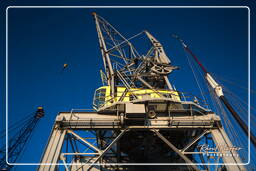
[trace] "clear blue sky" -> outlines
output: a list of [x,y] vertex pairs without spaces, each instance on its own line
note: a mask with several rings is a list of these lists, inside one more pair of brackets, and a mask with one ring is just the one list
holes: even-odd
[[[9,122],[12,123],[35,110],[41,104],[45,109],[46,115],[39,124],[20,162],[38,162],[45,146],[52,126],[57,113],[61,111],[69,111],[73,108],[86,109],[91,108],[94,90],[101,85],[99,69],[103,68],[94,21],[90,13],[94,11],[105,18],[125,36],[129,37],[145,29],[154,35],[164,46],[166,52],[175,66],[179,66],[180,70],[176,71],[170,76],[170,80],[178,90],[200,95],[180,44],[169,35],[174,33],[180,35],[191,48],[208,70],[214,74],[232,79],[247,88],[248,46],[247,8],[241,9],[9,9],[8,13],[9,31],[9,59]],[[251,73],[255,78],[255,66],[255,44],[252,44],[252,64]],[[61,73],[62,66],[67,60],[70,66],[70,70]],[[2,49],[1,54],[1,67],[3,72],[5,61],[5,55]],[[251,30],[253,31],[252,42],[255,42],[255,24],[253,20]],[[237,92],[242,98],[246,99],[246,92]],[[216,2],[207,4],[185,4],[188,5],[216,5]],[[36,168],[26,166],[17,168],[17,170]],[[81,5],[81,3],[69,4],[62,1],[61,5]],[[1,48],[5,49],[4,42],[1,38]],[[251,87],[255,89],[255,82],[253,78]],[[2,36],[4,32],[3,23],[1,23]],[[232,5],[247,5],[237,2]],[[233,4],[218,3],[218,5],[231,5]],[[1,88],[4,88],[4,78],[2,81]],[[1,11],[2,20],[5,12]],[[157,5],[167,5],[161,2]],[[18,3],[12,5],[26,5]],[[32,5],[43,5],[43,3],[36,4]],[[185,5],[176,3],[174,5]],[[1,102],[5,102],[2,97]],[[153,5],[153,3],[144,5]]]

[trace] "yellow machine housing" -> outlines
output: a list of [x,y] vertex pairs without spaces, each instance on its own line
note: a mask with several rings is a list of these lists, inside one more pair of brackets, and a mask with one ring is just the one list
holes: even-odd
[[149,99],[166,98],[170,99],[176,102],[180,102],[181,100],[178,92],[173,90],[166,90],[164,89],[160,90],[156,90],[139,88],[131,88],[129,92],[128,90],[127,92],[121,100],[120,99],[126,89],[125,87],[117,87],[116,90],[116,94],[114,98],[113,99],[110,95],[110,86],[102,86],[96,90],[94,95],[93,106],[95,109],[99,109],[99,108],[108,106],[116,102],[128,102],[132,101],[136,99],[137,100]]

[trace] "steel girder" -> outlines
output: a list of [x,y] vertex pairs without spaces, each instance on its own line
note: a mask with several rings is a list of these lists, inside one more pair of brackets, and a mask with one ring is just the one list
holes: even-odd
[[[133,163],[137,161],[143,160],[148,162],[159,158],[160,162],[165,165],[172,165],[171,160],[181,163],[187,162],[188,166],[183,166],[183,170],[189,169],[196,170],[212,170],[212,167],[206,165],[197,164],[196,159],[200,158],[201,162],[207,164],[212,156],[205,157],[205,154],[214,154],[217,162],[224,166],[227,170],[246,170],[242,165],[237,165],[237,163],[241,163],[240,159],[236,151],[231,150],[228,152],[232,156],[220,155],[227,152],[221,148],[216,151],[206,151],[195,150],[198,146],[200,140],[205,137],[211,135],[212,142],[218,147],[224,146],[227,147],[232,147],[232,144],[222,128],[213,123],[219,121],[215,115],[172,117],[170,122],[166,122],[167,118],[159,118],[150,120],[151,125],[139,126],[123,126],[117,116],[85,112],[69,113],[62,112],[57,117],[50,138],[41,161],[41,165],[38,170],[94,170],[116,170],[125,168],[129,170],[133,166],[122,166],[129,163]],[[233,163],[233,165],[227,165],[227,163]],[[121,166],[117,166],[119,162]],[[217,166],[213,168],[221,168]],[[143,152],[145,157],[143,159]],[[61,164],[64,166],[57,166]],[[159,124],[153,124],[154,122]]]

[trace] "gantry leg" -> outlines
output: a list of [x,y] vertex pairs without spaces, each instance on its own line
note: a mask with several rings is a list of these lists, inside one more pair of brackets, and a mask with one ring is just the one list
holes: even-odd
[[46,165],[40,165],[38,169],[40,171],[53,171],[55,170],[57,165],[56,165],[59,159],[60,154],[64,139],[66,132],[66,130],[60,129],[56,124],[53,129],[49,140],[48,141],[47,147],[44,153],[43,157],[41,161],[41,164],[48,164]]
[[[237,165],[237,163],[241,163],[241,162],[240,158],[235,150],[233,150],[227,151],[227,148],[225,147],[232,148],[233,146],[231,142],[228,137],[223,128],[217,128],[219,129],[215,129],[211,130],[212,136],[217,148],[222,156],[224,163],[229,163],[233,165],[225,165],[228,171],[244,171],[246,170],[244,166],[242,165]],[[226,154],[228,153],[232,155],[230,155]]]

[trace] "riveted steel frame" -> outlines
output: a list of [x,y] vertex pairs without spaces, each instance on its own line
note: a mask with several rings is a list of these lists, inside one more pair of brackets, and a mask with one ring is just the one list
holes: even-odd
[[[228,147],[232,147],[232,144],[225,133],[225,131],[216,123],[220,121],[216,115],[212,114],[201,116],[179,116],[168,118],[165,117],[149,120],[150,124],[142,126],[138,125],[132,125],[128,126],[122,125],[118,116],[98,114],[94,112],[79,112],[70,114],[69,112],[61,112],[57,117],[50,137],[43,156],[42,157],[41,163],[47,165],[41,165],[37,170],[55,170],[59,168],[58,164],[62,163],[65,170],[106,170],[109,168],[116,170],[120,167],[116,163],[125,164],[129,163],[129,157],[120,152],[120,138],[132,131],[136,132],[145,131],[152,132],[168,146],[169,146],[170,150],[176,153],[189,165],[188,167],[193,170],[201,170],[197,163],[191,157],[191,155],[198,155],[203,164],[207,158],[202,158],[205,152],[199,151],[188,151],[193,149],[199,140],[207,135],[211,134],[213,142],[218,146],[224,145]],[[181,148],[174,145],[171,139],[165,136],[166,132],[174,131],[177,130],[201,130]],[[231,151],[232,156],[224,156],[216,155],[216,162],[220,161],[220,157],[223,161],[223,164],[228,163],[232,163],[235,165],[225,165],[226,170],[245,170],[243,166],[234,164],[242,162],[235,151]],[[63,152],[64,145],[64,141],[68,141],[73,150]],[[85,147],[82,151],[78,150],[77,140]],[[209,154],[219,154],[225,152],[221,149],[217,151],[209,152]],[[79,135],[82,131],[88,131],[89,136]],[[210,170],[210,167],[202,166],[205,170]]]

